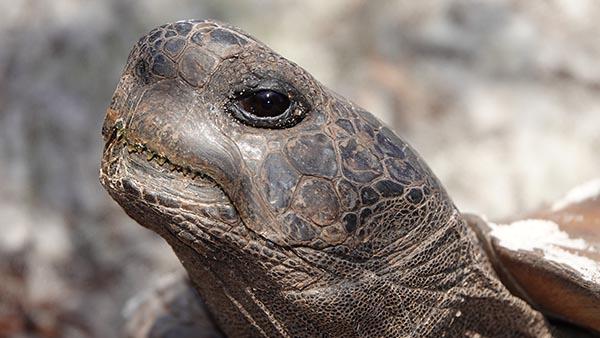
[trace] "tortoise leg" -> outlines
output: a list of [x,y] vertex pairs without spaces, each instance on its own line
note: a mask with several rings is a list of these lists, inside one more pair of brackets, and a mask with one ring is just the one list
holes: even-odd
[[193,338],[220,338],[224,336],[214,323],[200,296],[193,287],[186,275],[174,273],[165,277],[153,288],[137,295],[127,303],[124,312],[126,317],[125,336],[132,338],[162,338],[170,337]]

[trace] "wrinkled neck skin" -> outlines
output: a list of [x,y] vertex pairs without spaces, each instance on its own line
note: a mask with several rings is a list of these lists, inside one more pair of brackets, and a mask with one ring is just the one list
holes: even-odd
[[[326,336],[332,337],[459,336],[537,337],[550,335],[545,319],[521,300],[511,295],[496,277],[475,238],[438,181],[414,150],[367,112],[326,89],[303,70],[237,29],[214,22],[199,22],[186,32],[188,48],[172,62],[180,69],[178,76],[150,78],[139,71],[139,59],[156,58],[157,51],[142,51],[147,40],[142,39],[132,54],[109,110],[103,130],[106,142],[100,181],[127,213],[142,225],[160,234],[173,248],[219,326],[227,336],[303,337]],[[306,116],[296,125],[280,129],[255,128],[236,121],[226,112],[228,88],[236,75],[249,73],[261,80],[273,76],[304,94]],[[202,86],[186,78],[185,55],[204,53],[213,57],[213,43],[232,43],[232,38],[192,44],[195,30],[209,36],[232,34],[248,53],[214,57],[214,68]]]

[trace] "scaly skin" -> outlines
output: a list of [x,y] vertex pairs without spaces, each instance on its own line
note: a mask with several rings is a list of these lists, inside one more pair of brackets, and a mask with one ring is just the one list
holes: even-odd
[[[318,83],[310,74],[235,27],[212,21],[190,21],[161,26],[142,38],[132,51],[102,127],[106,143],[100,176],[103,186],[134,220],[163,236],[176,252],[216,323],[225,335],[232,337],[361,337],[442,336],[535,337],[552,335],[543,316],[521,300],[511,295],[497,279],[470,229],[434,175],[416,152],[372,115]],[[286,94],[292,103],[287,120],[267,126],[239,119],[234,108],[240,93],[272,88]]]

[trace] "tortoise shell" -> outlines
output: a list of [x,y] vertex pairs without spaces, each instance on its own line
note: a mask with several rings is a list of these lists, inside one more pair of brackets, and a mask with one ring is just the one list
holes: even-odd
[[535,308],[547,315],[600,333],[600,181],[596,180],[574,189],[562,199],[551,206],[529,213],[518,219],[508,220],[501,225],[485,221],[473,215],[468,216],[469,224],[478,234],[494,267],[504,284],[515,294],[524,299]]

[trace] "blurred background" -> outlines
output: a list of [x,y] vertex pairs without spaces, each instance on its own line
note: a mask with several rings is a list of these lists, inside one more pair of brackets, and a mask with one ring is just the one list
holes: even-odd
[[594,0],[498,1],[424,0],[420,1],[316,0],[193,1],[127,0],[89,1],[79,0],[0,0],[0,337],[117,337],[123,324],[123,309],[127,300],[178,267],[175,256],[159,238],[131,221],[102,189],[97,179],[102,143],[99,127],[131,47],[140,36],[161,23],[190,18],[215,18],[237,25],[310,71],[318,80],[379,116],[420,152],[448,189],[461,210],[480,212],[492,218],[501,218],[552,202],[573,186],[600,176],[600,3]]

